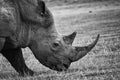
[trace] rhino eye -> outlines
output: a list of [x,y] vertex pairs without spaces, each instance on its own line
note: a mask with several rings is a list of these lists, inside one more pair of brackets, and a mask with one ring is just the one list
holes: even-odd
[[59,46],[59,43],[53,43],[53,46],[54,48]]
[[44,16],[44,13],[42,12],[39,14],[42,16]]
[[51,50],[53,51],[57,51],[60,45],[59,43],[55,42],[53,43],[52,44]]

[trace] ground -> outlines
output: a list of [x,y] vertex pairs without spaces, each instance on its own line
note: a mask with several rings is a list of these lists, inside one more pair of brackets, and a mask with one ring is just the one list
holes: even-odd
[[120,7],[120,3],[118,2],[112,1],[107,1],[105,2],[96,2],[76,4],[72,4],[60,6],[50,6],[49,8],[53,14],[55,21],[55,25],[59,33],[63,35],[68,34],[76,30],[78,33],[73,45],[82,46],[86,45],[90,43],[96,38],[97,34],[101,35],[99,40],[97,44],[94,49],[90,52],[85,57],[78,61],[71,64],[70,68],[65,72],[57,72],[45,67],[38,62],[34,57],[32,53],[28,48],[23,50],[24,57],[27,65],[33,70],[37,72],[33,77],[28,76],[24,77],[20,77],[11,66],[7,60],[1,55],[0,58],[0,80],[2,79],[21,80],[120,80],[120,53]]

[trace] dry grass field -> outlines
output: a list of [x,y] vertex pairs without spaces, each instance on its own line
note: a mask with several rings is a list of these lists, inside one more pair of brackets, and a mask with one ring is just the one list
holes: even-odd
[[55,24],[57,29],[60,34],[68,34],[76,30],[78,33],[73,45],[81,46],[86,45],[90,43],[96,38],[97,34],[100,34],[101,36],[98,43],[97,44],[94,49],[90,52],[85,57],[78,61],[71,64],[70,68],[65,72],[57,72],[45,67],[38,62],[34,57],[32,53],[28,48],[24,49],[23,50],[26,63],[31,69],[37,72],[33,77],[28,76],[24,77],[20,77],[11,66],[7,60],[1,55],[0,58],[0,80],[4,79],[4,80],[8,79],[9,80],[120,80],[120,4],[119,2],[111,1],[108,1],[104,2],[96,2],[80,4],[75,4],[60,6],[49,7],[49,8],[53,14],[55,20]]

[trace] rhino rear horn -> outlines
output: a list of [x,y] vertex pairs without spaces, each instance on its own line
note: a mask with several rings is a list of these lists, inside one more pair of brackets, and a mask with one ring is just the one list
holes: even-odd
[[73,32],[73,33],[67,36],[64,36],[63,39],[66,44],[71,44],[71,46],[76,36],[77,32]]
[[76,55],[71,57],[73,58],[71,59],[73,62],[78,60],[83,57],[90,51],[93,49],[97,42],[98,42],[100,34],[99,36],[99,33],[95,41],[87,46],[81,47],[75,47],[75,49],[74,50]]

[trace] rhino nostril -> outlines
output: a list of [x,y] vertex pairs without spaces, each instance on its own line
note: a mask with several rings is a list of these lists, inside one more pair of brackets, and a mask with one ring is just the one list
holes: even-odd
[[65,66],[63,67],[68,68],[68,65],[66,64],[63,65]]

